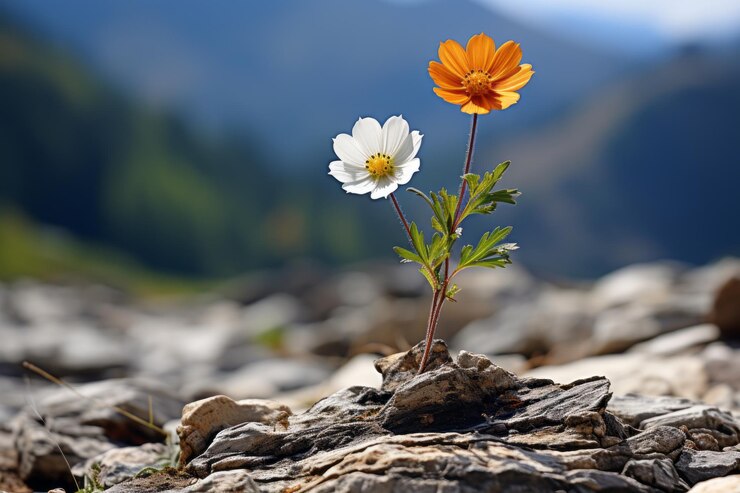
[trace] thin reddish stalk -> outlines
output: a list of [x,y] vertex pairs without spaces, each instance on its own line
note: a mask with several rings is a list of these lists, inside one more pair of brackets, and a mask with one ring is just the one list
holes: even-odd
[[418,373],[422,373],[424,370],[430,354],[432,339],[433,341],[434,332],[431,328],[435,326],[433,322],[440,292],[441,291],[435,289],[430,310],[425,338],[425,347]]
[[409,241],[412,242],[412,238],[409,225],[404,215],[396,198],[394,193],[390,193],[390,197],[395,210],[407,234]]
[[[432,343],[438,322],[442,307],[444,303],[449,283],[449,257],[445,259],[444,268],[444,281],[440,290],[436,290],[433,300],[427,327],[425,342],[425,348],[419,368],[419,373],[423,372],[426,366],[430,352]],[[463,176],[469,173],[473,157],[478,115],[474,113],[472,119],[470,135],[466,154],[466,158],[463,172]],[[455,212],[453,219],[452,231],[454,232],[457,228],[461,213],[461,207],[467,188],[467,181],[461,177],[461,183],[459,188],[458,199]]]

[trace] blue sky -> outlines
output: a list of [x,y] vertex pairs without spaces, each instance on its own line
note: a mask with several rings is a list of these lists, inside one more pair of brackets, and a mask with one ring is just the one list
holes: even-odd
[[[740,38],[740,1],[736,0],[473,0],[480,4],[507,15],[521,22],[562,35],[578,39],[589,39],[595,43],[621,51],[636,54],[650,54],[693,42],[705,43],[722,42]],[[418,4],[429,0],[388,0],[393,3],[406,4]]]

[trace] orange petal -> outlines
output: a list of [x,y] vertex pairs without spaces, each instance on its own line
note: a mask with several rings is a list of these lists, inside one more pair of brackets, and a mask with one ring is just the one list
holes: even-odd
[[519,44],[512,41],[506,41],[496,52],[494,58],[494,62],[490,72],[494,79],[497,79],[501,77],[518,65],[522,57],[522,52]]
[[482,70],[487,72],[493,64],[495,52],[495,44],[492,38],[483,33],[481,33],[470,38],[467,44],[466,50],[470,68],[474,70]]
[[456,75],[461,78],[469,71],[468,63],[466,54],[462,47],[457,41],[452,40],[448,40],[440,44],[438,52],[441,62],[452,72]]
[[463,91],[457,92],[434,87],[433,90],[437,95],[449,103],[461,105],[466,103],[471,97]]
[[428,71],[431,77],[437,85],[445,89],[463,89],[461,79],[459,78],[443,65],[435,61],[429,63]]
[[470,101],[461,106],[461,111],[470,114],[478,113],[476,114],[485,114],[489,113],[491,109],[496,109],[493,106],[493,97],[490,96],[488,97],[480,95],[472,96]]
[[517,72],[512,75],[502,79],[493,84],[493,89],[498,92],[505,91],[515,91],[520,89],[528,83],[534,73],[530,64],[524,64],[519,66]]
[[497,95],[498,95],[497,99],[500,103],[501,109],[505,109],[511,106],[516,103],[520,99],[520,95],[518,93],[510,91],[505,91],[501,92],[497,91]]

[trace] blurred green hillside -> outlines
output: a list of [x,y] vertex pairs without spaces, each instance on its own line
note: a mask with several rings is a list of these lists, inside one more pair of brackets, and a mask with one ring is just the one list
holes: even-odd
[[[151,110],[132,103],[70,55],[29,35],[7,18],[0,18],[0,193],[0,210],[16,210],[35,222],[64,229],[82,241],[125,252],[141,264],[172,273],[202,276],[232,275],[246,269],[276,265],[288,257],[309,257],[336,263],[364,257],[380,243],[387,251],[387,240],[369,232],[396,226],[374,222],[373,215],[359,209],[370,206],[367,200],[348,201],[340,208],[333,207],[321,191],[334,185],[321,172],[305,176],[288,173],[261,150],[259,144],[242,135],[216,139],[188,127],[174,115]],[[4,277],[21,275],[14,258],[0,259]],[[2,227],[0,241],[8,245],[19,228]],[[315,169],[325,169],[325,156],[317,155]],[[359,214],[370,228],[359,227]],[[0,248],[0,255],[11,255],[11,249]],[[24,232],[34,227],[26,221]]]

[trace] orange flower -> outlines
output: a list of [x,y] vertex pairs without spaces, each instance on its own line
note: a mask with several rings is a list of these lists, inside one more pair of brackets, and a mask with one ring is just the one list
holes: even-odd
[[493,39],[482,33],[471,37],[465,50],[457,41],[449,40],[441,43],[438,54],[442,64],[431,60],[428,70],[430,75],[438,87],[433,88],[435,93],[447,102],[461,106],[461,111],[468,113],[486,114],[493,110],[503,110],[517,102],[520,96],[516,91],[528,83],[534,72],[530,64],[520,64],[522,53],[518,43],[509,40],[496,50]]

